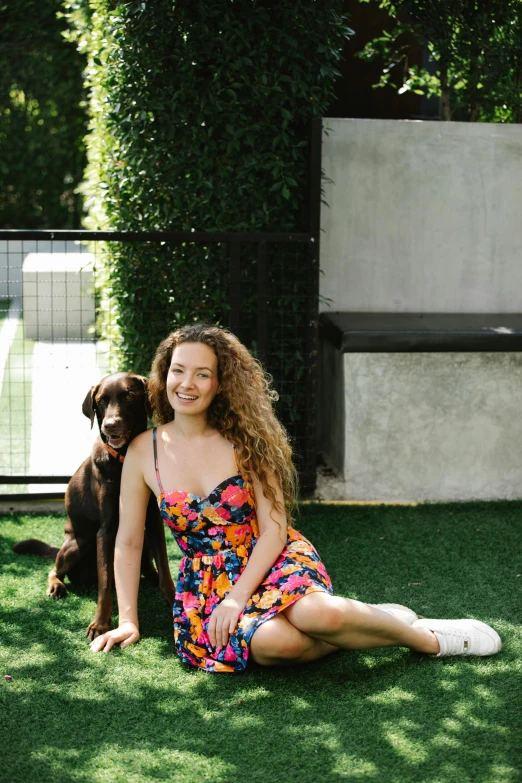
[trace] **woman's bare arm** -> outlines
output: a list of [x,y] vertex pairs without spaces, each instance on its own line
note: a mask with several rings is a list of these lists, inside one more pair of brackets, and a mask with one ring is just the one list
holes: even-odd
[[137,605],[146,512],[151,489],[145,483],[141,466],[145,443],[139,436],[129,447],[123,467],[120,495],[119,526],[115,544],[115,552],[114,569],[119,611],[119,627],[98,637],[89,645],[93,652],[108,651],[119,642],[123,648],[136,642],[140,639]]

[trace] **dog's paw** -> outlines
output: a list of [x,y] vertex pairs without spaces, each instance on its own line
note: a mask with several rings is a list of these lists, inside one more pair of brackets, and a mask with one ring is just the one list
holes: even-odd
[[93,641],[97,637],[109,631],[110,627],[108,623],[106,624],[94,620],[87,628],[86,635],[89,639],[89,641]]
[[55,578],[48,586],[47,595],[55,599],[61,599],[67,595],[67,590],[65,586],[62,582]]

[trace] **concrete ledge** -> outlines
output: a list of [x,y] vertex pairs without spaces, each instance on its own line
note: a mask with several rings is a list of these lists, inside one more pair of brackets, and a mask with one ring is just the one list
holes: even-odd
[[342,352],[471,351],[522,351],[522,314],[516,314],[386,313],[348,312],[327,312],[320,315],[319,324],[320,334]]
[[323,340],[321,354],[320,444],[326,459],[337,475],[324,484],[322,496],[330,500],[446,501],[522,499],[522,418],[520,414],[522,382],[522,354],[505,352],[342,353]]
[[316,503],[323,503],[332,505],[351,506],[418,506],[419,502],[415,501],[395,499],[391,500],[374,500],[370,498],[363,500],[337,499],[344,496],[345,490],[344,482],[337,477],[327,466],[323,465],[318,467],[317,475],[316,488],[312,497],[300,502],[305,505]]
[[40,513],[47,514],[52,513],[61,514],[65,514],[65,506],[63,500],[32,500],[28,494],[24,500],[4,500],[0,501],[0,515],[19,514],[29,513],[34,514]]

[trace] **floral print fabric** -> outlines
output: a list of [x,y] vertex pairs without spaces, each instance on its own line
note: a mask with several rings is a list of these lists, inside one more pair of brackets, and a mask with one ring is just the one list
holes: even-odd
[[253,498],[247,484],[239,474],[223,481],[205,498],[181,491],[164,492],[158,470],[156,432],[154,428],[153,435],[156,473],[160,490],[158,502],[162,518],[173,534],[184,555],[180,564],[173,608],[174,637],[176,650],[182,661],[211,672],[242,672],[247,664],[250,640],[258,627],[306,594],[316,591],[332,592],[330,579],[315,549],[309,541],[295,529],[289,529],[285,548],[263,582],[249,600],[226,647],[220,650],[213,649],[207,632],[209,619],[214,608],[230,591],[244,569],[259,535]]

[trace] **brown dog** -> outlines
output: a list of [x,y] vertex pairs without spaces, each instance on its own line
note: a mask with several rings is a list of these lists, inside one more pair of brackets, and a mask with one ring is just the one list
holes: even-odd
[[[147,380],[141,376],[128,373],[116,373],[105,378],[87,394],[81,410],[91,421],[91,428],[96,415],[100,432],[91,453],[70,480],[65,497],[65,505],[68,517],[64,528],[65,538],[60,550],[33,538],[14,545],[13,550],[18,553],[55,557],[55,564],[48,577],[48,595],[58,599],[66,595],[66,588],[62,580],[67,574],[72,584],[94,584],[98,580],[98,599],[95,618],[86,631],[90,640],[109,630],[112,610],[112,594],[114,547],[119,521],[119,499],[122,465],[128,444],[137,435],[146,430],[148,410]],[[168,564],[163,526],[154,497],[151,493],[147,511],[141,573],[157,582],[171,607],[174,600],[174,588]],[[156,560],[158,572],[154,568],[152,557]]]

